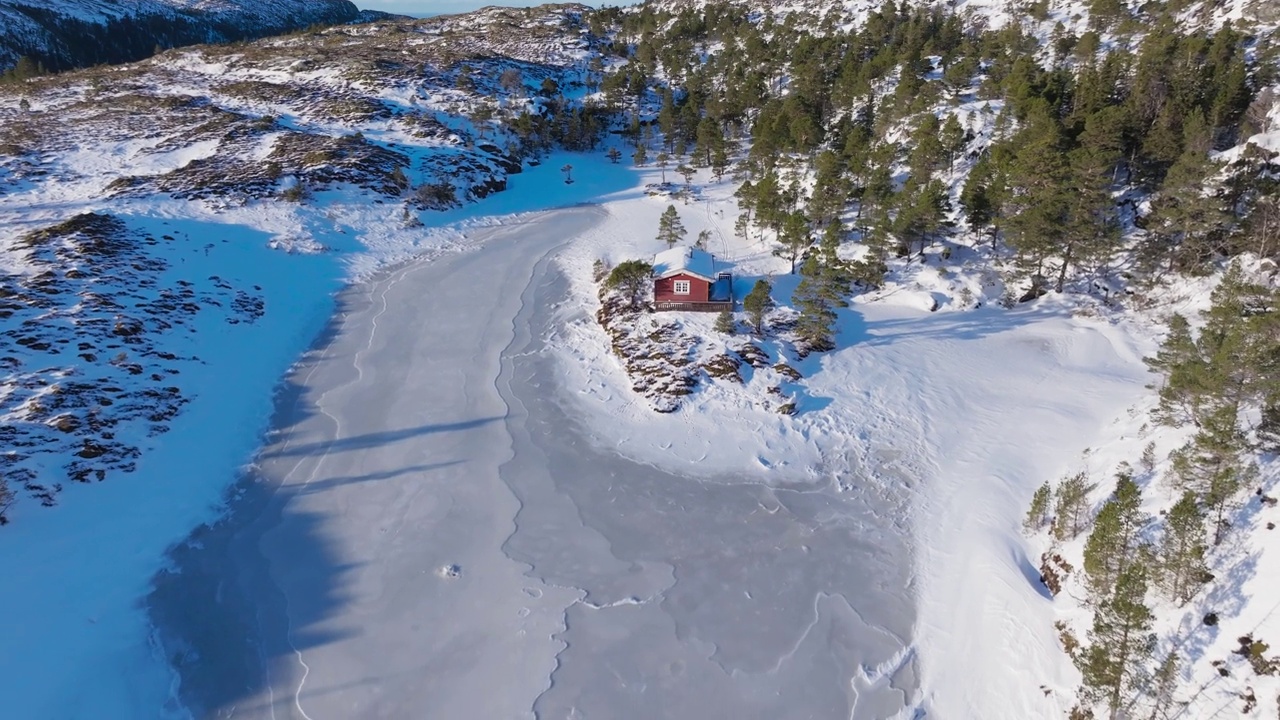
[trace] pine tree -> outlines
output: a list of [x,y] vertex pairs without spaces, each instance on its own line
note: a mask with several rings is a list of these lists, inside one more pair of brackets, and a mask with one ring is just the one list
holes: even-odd
[[812,245],[812,238],[810,234],[808,224],[803,213],[797,211],[786,214],[778,239],[781,246],[774,251],[774,255],[788,260],[790,264],[790,273],[795,274],[797,267],[797,262],[806,249]]
[[1049,513],[1052,502],[1052,488],[1049,482],[1045,481],[1035,492],[1023,524],[1024,530],[1030,533],[1036,532],[1045,526],[1049,520]]
[[661,242],[665,242],[669,247],[673,247],[684,238],[687,232],[683,225],[674,205],[669,205],[660,217],[658,234],[657,239]]
[[1187,602],[1203,584],[1208,574],[1208,568],[1205,561],[1206,547],[1205,540],[1204,513],[1194,493],[1187,491],[1166,516],[1164,531],[1157,551],[1160,585],[1169,598],[1181,604]]
[[1255,430],[1259,440],[1260,448],[1270,452],[1280,452],[1280,396],[1270,394],[1262,404],[1259,422]]
[[[1236,141],[1236,130],[1253,97],[1253,92],[1249,86],[1249,71],[1243,57],[1237,57],[1229,62],[1212,84],[1213,88],[1217,91],[1210,108],[1208,119],[1213,132],[1215,146],[1224,149]],[[1223,28],[1223,33],[1227,32],[1227,28]]]
[[1074,475],[1063,478],[1060,482],[1056,494],[1056,501],[1054,505],[1054,536],[1059,540],[1067,540],[1078,536],[1087,524],[1088,495],[1096,488],[1096,484],[1088,482],[1087,476],[1083,471]]
[[1067,181],[1071,190],[1067,197],[1066,227],[1057,253],[1061,258],[1056,286],[1058,293],[1063,290],[1070,266],[1094,269],[1104,263],[1119,246],[1121,224],[1117,207],[1111,195],[1116,169],[1121,159],[1121,125],[1115,108],[1106,108],[1088,119],[1078,147],[1070,152],[1067,159]]
[[807,208],[810,221],[819,226],[824,226],[839,217],[851,193],[845,174],[845,170],[841,157],[833,151],[827,150],[818,154],[814,164],[815,168],[814,188]]
[[860,199],[858,214],[858,224],[866,233],[868,229],[887,224],[889,213],[893,205],[894,191],[893,167],[896,150],[892,145],[884,144],[877,147],[870,159],[870,165]]
[[1130,565],[1139,564],[1146,550],[1140,539],[1140,532],[1150,519],[1142,512],[1140,489],[1127,473],[1118,474],[1115,492],[1102,507],[1094,521],[1094,527],[1085,545],[1083,563],[1087,583],[1095,598],[1100,599],[1109,596],[1118,579]]
[[908,159],[908,166],[911,177],[921,187],[928,182],[947,159],[948,153],[939,137],[940,127],[937,116],[930,111],[922,115],[912,134],[914,143]]
[[736,334],[736,324],[733,315],[730,311],[726,310],[720,312],[717,317],[714,327],[715,331],[723,334],[730,335]]
[[1239,406],[1229,402],[1221,402],[1203,417],[1200,429],[1187,445],[1173,454],[1173,472],[1182,487],[1194,493],[1210,514],[1214,530],[1214,545],[1220,544],[1229,522],[1228,517],[1237,505],[1238,495],[1251,475],[1249,468],[1241,464],[1240,457],[1246,446],[1244,437],[1238,426]]
[[1153,679],[1153,689],[1152,693],[1153,709],[1149,720],[1169,720],[1171,711],[1174,710],[1174,694],[1178,685],[1179,658],[1176,651],[1170,651],[1157,669]]
[[1141,465],[1145,473],[1152,473],[1155,468],[1157,460],[1156,455],[1156,447],[1154,441],[1147,444],[1144,448],[1140,460]]
[[1255,192],[1246,194],[1247,213],[1244,228],[1239,239],[1240,248],[1250,250],[1262,258],[1275,258],[1280,252],[1280,184],[1273,180],[1260,180],[1257,172],[1246,175],[1250,188]]
[[1176,313],[1170,317],[1168,332],[1156,356],[1145,359],[1149,367],[1166,375],[1159,389],[1160,405],[1155,417],[1160,422],[1171,425],[1180,424],[1183,419],[1197,417],[1207,398],[1213,394],[1214,381],[1208,378],[1209,370],[1191,333],[1190,324],[1184,316]]
[[714,147],[712,151],[711,165],[713,173],[717,181],[721,181],[730,164],[730,160],[727,148],[725,142],[721,142]]
[[1210,147],[1209,131],[1202,116],[1196,113],[1187,121],[1185,148],[1169,170],[1159,191],[1151,202],[1152,210],[1144,219],[1147,235],[1141,249],[1141,257],[1149,271],[1156,272],[1162,266],[1167,271],[1199,268],[1215,251],[1224,229],[1229,223],[1229,213],[1216,187],[1210,181],[1219,170],[1208,154]]
[[606,154],[611,163],[617,164],[621,158],[621,152],[618,148],[614,147],[610,147]]
[[1211,305],[1202,315],[1205,322],[1197,341],[1201,354],[1209,367],[1208,382],[1212,383],[1218,397],[1240,403],[1271,397],[1280,386],[1280,373],[1276,373],[1280,347],[1275,339],[1280,337],[1280,314],[1273,311],[1280,299],[1276,291],[1247,280],[1239,263],[1232,263],[1211,295]]
[[1256,483],[1259,475],[1259,470],[1256,463],[1251,462],[1235,468],[1223,470],[1212,475],[1204,500],[1213,529],[1213,542],[1215,546],[1220,545],[1225,538],[1232,524],[1230,518],[1243,505],[1241,496],[1242,490]]
[[648,159],[646,148],[644,144],[638,144],[632,158],[635,166],[640,167],[644,166]]
[[[964,211],[969,229],[980,236],[987,228],[991,227],[998,214],[997,194],[995,172],[990,154],[984,154],[967,177],[959,199],[960,205]],[[995,237],[999,233],[992,231],[993,246]]]
[[662,102],[658,117],[658,124],[668,151],[672,150],[677,128],[677,113],[674,103],[674,97],[672,91],[665,87],[660,90]]
[[909,258],[918,252],[922,253],[948,226],[946,214],[950,208],[946,188],[940,180],[931,180],[921,188],[916,188],[912,180],[900,195],[902,203],[894,223],[894,230],[902,242],[901,252]]
[[837,220],[829,223],[824,227],[823,232],[819,240],[819,250],[824,267],[835,269],[840,269],[844,262],[839,256],[839,249],[844,239],[844,226]]
[[1047,108],[1039,107],[1029,117],[1026,125],[1016,138],[1017,153],[1010,174],[1009,185],[1012,191],[1008,200],[1007,242],[1018,254],[1023,271],[1031,275],[1034,282],[1040,282],[1046,258],[1064,250],[1070,214],[1069,171],[1066,161],[1066,148],[1060,125]]
[[955,159],[962,153],[967,140],[966,131],[955,114],[950,114],[940,130],[940,140],[946,160],[947,171],[950,172],[954,170]]
[[629,260],[621,263],[611,271],[605,281],[605,287],[621,292],[627,300],[628,307],[632,309],[641,308],[646,291],[651,287],[652,267],[649,263],[639,260]]
[[734,231],[736,237],[740,237],[745,240],[749,241],[751,224],[749,212],[742,212],[735,218]]
[[743,309],[747,312],[752,330],[758,336],[763,334],[763,322],[764,316],[774,305],[771,295],[772,286],[765,278],[756,281],[752,289],[743,300]]
[[1138,564],[1132,564],[1118,577],[1113,592],[1101,600],[1089,634],[1090,644],[1079,654],[1077,662],[1083,677],[1085,695],[1091,700],[1105,701],[1113,719],[1118,718],[1125,699],[1138,689],[1155,649],[1156,638],[1151,632],[1153,617],[1151,610],[1145,603],[1147,580],[1144,568]]
[[816,255],[810,254],[801,267],[802,279],[792,295],[793,302],[800,313],[795,330],[802,346],[802,354],[812,351],[821,352],[834,349],[834,325],[837,318],[835,309],[845,304],[839,293],[839,287],[833,282]]
[[695,163],[701,167],[711,166],[716,149],[723,146],[725,141],[722,130],[719,124],[709,116],[703,116],[697,125],[695,145]]

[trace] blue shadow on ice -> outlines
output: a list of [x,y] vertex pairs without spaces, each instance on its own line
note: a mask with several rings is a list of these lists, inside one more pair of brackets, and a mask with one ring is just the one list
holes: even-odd
[[[319,477],[298,488],[274,486],[250,470],[231,489],[222,518],[194,530],[185,541],[170,550],[168,566],[153,578],[153,589],[145,602],[159,647],[180,678],[179,698],[195,717],[292,717],[292,695],[271,697],[270,688],[295,686],[301,673],[297,655],[345,638],[348,631],[331,626],[351,601],[351,573],[360,566],[344,560],[342,549],[327,532],[328,516],[303,508],[296,498],[319,489],[384,480],[410,474],[427,474],[462,461],[457,459],[346,477]],[[602,199],[637,196],[643,192],[639,173],[627,165],[608,163],[602,151],[595,154],[555,153],[509,179],[508,189],[477,203],[443,213],[424,213],[423,221],[440,227],[478,217],[540,211]],[[222,275],[260,284],[269,291],[276,286],[252,276],[251,268],[291,277],[275,264],[299,263],[299,256],[260,252],[268,236],[236,227],[174,218],[132,218],[158,235],[171,234],[176,240],[165,249],[173,256],[175,273],[184,272],[183,254],[198,255],[202,269],[212,263]],[[393,430],[329,442],[273,449],[269,445],[259,461],[370,448],[401,442],[430,433],[457,431],[500,420],[494,416],[459,422]],[[272,428],[284,432],[315,414],[315,403],[303,386],[287,379],[277,388]],[[307,294],[286,292],[307,285],[335,291],[340,284],[340,267],[327,255],[302,257],[308,270],[305,281],[284,283],[282,291],[268,296],[268,303],[287,304]],[[351,237],[319,225],[311,230],[319,241],[337,250],[355,246]],[[302,318],[333,311],[332,301],[311,302],[306,307],[286,308]],[[336,313],[311,347],[327,347],[336,331]],[[277,584],[281,573],[289,573],[288,597]],[[242,346],[205,349],[210,352],[243,353]],[[318,325],[276,331],[314,334]],[[565,183],[562,165],[573,164],[573,183]]]
[[[253,717],[269,715],[275,709],[289,716],[284,697],[278,709],[257,708],[270,682],[278,683],[293,672],[289,662],[296,654],[343,638],[342,631],[320,629],[325,620],[337,616],[349,600],[344,577],[356,567],[339,561],[339,552],[322,530],[326,518],[300,510],[250,477],[240,483],[226,520],[196,529],[184,544],[170,551],[170,567],[158,573],[146,604],[158,641],[169,663],[180,678],[179,699],[194,718],[221,717],[232,711]],[[291,547],[290,565],[306,574],[313,592],[304,598],[287,599],[273,583],[268,560],[256,552],[256,540],[269,529]]]
[[316,453],[325,454],[348,451],[376,448],[430,434],[461,431],[500,421],[505,418],[497,416],[453,423],[445,423],[369,434],[333,440],[329,442],[298,445],[267,452],[260,455],[264,459],[310,455]]
[[[479,217],[541,211],[593,202],[628,199],[642,194],[641,175],[634,167],[624,163],[613,164],[603,156],[603,146],[600,152],[592,153],[553,152],[536,166],[525,165],[523,172],[509,176],[507,188],[478,202],[443,212],[425,213],[420,217],[429,226],[443,226]],[[567,164],[572,166],[572,183],[565,183],[565,175],[560,169]]]
[[[462,461],[452,460],[347,477],[317,477],[302,485],[278,486],[249,469],[230,490],[222,517],[193,531],[184,542],[169,551],[167,567],[156,574],[145,604],[159,648],[179,678],[178,699],[193,717],[293,717],[292,694],[271,692],[270,688],[295,687],[302,676],[298,655],[346,638],[352,632],[330,625],[351,602],[351,573],[361,566],[344,559],[343,549],[327,530],[329,516],[304,508],[297,498],[337,486],[373,482],[409,474],[422,476]],[[397,443],[426,433],[458,430],[499,420],[483,418],[472,421],[369,434],[333,443],[315,443],[277,452],[275,456],[302,456]],[[285,431],[315,415],[316,401],[310,390],[288,377],[277,388],[272,428]],[[317,347],[329,344],[338,325],[333,318],[315,342]],[[288,596],[281,588],[280,577],[288,576]],[[272,457],[270,449],[258,457],[264,461]],[[337,359],[321,355],[313,363]]]

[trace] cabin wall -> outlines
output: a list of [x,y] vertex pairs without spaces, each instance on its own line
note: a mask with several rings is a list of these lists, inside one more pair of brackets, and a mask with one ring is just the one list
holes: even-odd
[[[654,296],[655,302],[709,302],[711,284],[705,280],[687,274],[678,274],[673,276],[654,280]],[[674,283],[678,280],[686,280],[690,282],[690,293],[686,295],[682,294],[678,295],[674,291]]]

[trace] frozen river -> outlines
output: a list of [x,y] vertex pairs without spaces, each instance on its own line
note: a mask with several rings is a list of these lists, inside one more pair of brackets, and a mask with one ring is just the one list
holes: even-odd
[[902,714],[917,685],[912,650],[912,558],[899,508],[871,492],[843,493],[770,475],[718,477],[704,469],[641,465],[611,453],[577,419],[573,388],[564,388],[554,348],[560,323],[577,310],[563,306],[567,284],[554,265],[555,249],[600,221],[602,209],[575,207],[491,231],[477,250],[405,266],[344,293],[329,331],[286,380],[272,432],[224,523],[193,534],[150,599],[151,614],[182,678],[182,698],[198,717],[273,718],[884,718]]

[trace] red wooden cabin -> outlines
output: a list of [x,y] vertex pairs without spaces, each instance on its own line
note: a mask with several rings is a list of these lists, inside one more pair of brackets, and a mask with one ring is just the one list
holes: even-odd
[[653,264],[654,288],[654,302],[656,310],[684,310],[716,312],[733,309],[732,286],[732,275],[727,272],[717,272],[715,258],[709,253],[692,247],[686,248],[672,248],[655,256]]

